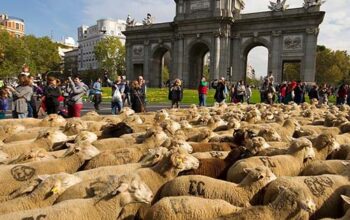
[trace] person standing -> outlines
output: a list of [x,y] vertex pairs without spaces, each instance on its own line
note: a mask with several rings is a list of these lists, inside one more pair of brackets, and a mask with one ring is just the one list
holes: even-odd
[[141,91],[142,89],[142,94],[144,94],[144,105],[146,105],[147,101],[147,88],[146,83],[143,77],[144,76],[140,76],[138,77],[138,81]]
[[61,90],[60,90],[58,81],[55,77],[51,76],[50,75],[47,79],[47,85],[44,90],[44,93],[46,105],[46,111],[48,115],[53,114],[57,114],[59,109],[59,101],[58,99],[61,95]]
[[275,95],[276,91],[272,83],[269,83],[267,91],[267,104],[273,105],[272,104],[274,103],[275,99]]
[[287,82],[285,82],[280,86],[279,91],[279,103],[284,103],[284,100],[286,96],[287,88]]
[[67,102],[66,101],[68,108],[68,117],[80,117],[81,115],[81,111],[83,107],[83,97],[87,92],[90,88],[82,82],[81,83],[80,77],[77,75],[73,77],[73,79],[70,77],[68,78],[69,82],[68,92],[69,96]]
[[9,101],[8,97],[8,93],[5,89],[1,89],[0,92],[0,119],[5,119],[6,115],[6,111],[8,110]]
[[125,83],[125,88],[124,93],[125,95],[123,99],[123,104],[125,107],[126,103],[128,106],[131,106],[130,99],[130,85],[129,81],[126,80]]
[[244,81],[239,81],[237,84],[236,91],[237,89],[237,97],[238,101],[242,103],[244,102],[244,98],[246,90],[245,86],[243,82]]
[[30,82],[29,78],[25,75],[24,74],[20,74],[18,78],[19,82],[19,86],[16,87],[16,89],[10,86],[7,88],[11,91],[12,95],[13,104],[12,107],[13,114],[13,118],[27,118],[28,114],[28,102],[30,101],[33,94],[33,90],[31,86],[30,87]]
[[310,101],[314,100],[312,99],[319,100],[319,95],[318,86],[315,84],[310,90],[308,94],[309,96]]
[[139,84],[139,81],[136,81],[136,80],[132,82],[131,87],[130,94],[131,102],[131,106],[133,110],[137,113],[144,112],[146,111],[145,104],[145,94],[142,92],[144,91]]
[[99,77],[94,83],[92,87],[92,88],[94,91],[94,99],[93,97],[94,106],[95,110],[99,110],[99,106],[102,101],[102,91],[101,80]]
[[343,105],[345,104],[347,100],[347,96],[348,90],[347,85],[343,84],[339,87],[337,94],[337,103],[335,104],[339,105]]
[[294,102],[299,105],[300,104],[302,103],[303,99],[304,90],[303,90],[301,81],[300,80],[297,84],[296,88],[294,90],[295,97],[294,98]]
[[219,81],[218,81],[216,85],[214,83],[213,88],[217,90],[216,91],[214,97],[215,101],[218,103],[224,103],[227,95],[227,88],[225,84],[225,78],[223,77],[221,77]]
[[120,112],[123,107],[123,98],[125,95],[124,90],[125,92],[125,85],[122,81],[121,76],[117,76],[116,80],[114,82],[109,79],[107,75],[105,75],[107,82],[111,87],[112,89],[112,99],[111,104],[112,114],[115,115]]
[[322,88],[319,91],[319,100],[320,104],[325,104],[327,105],[328,103],[329,89],[328,89],[326,84],[324,84]]
[[207,82],[205,77],[202,77],[201,81],[200,81],[198,89],[199,97],[199,106],[206,106],[206,102],[208,91],[208,82]]
[[183,90],[182,88],[180,79],[176,79],[170,89],[170,96],[172,103],[172,107],[173,109],[175,105],[177,109],[178,107],[179,109],[179,101],[180,103],[183,97]]
[[269,80],[267,79],[265,79],[264,82],[260,88],[260,99],[261,103],[265,103],[267,100],[267,91],[269,83]]
[[246,87],[246,93],[245,93],[247,104],[251,104],[250,101],[250,100],[252,96],[252,92],[251,87],[252,86],[248,85]]

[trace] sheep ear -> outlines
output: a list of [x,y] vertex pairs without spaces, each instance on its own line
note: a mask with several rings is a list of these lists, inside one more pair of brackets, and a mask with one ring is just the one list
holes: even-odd
[[251,168],[244,168],[243,171],[245,171],[243,172],[247,174],[253,171],[253,169]]
[[341,195],[341,198],[348,204],[350,204],[350,197],[343,195]]
[[171,157],[171,159],[170,157],[173,166],[177,168],[181,168],[181,167],[183,163],[183,159],[180,155],[179,153],[174,153]]
[[350,164],[350,162],[342,161],[342,164],[345,166],[349,166]]
[[10,194],[10,198],[13,199],[14,199],[23,195],[29,193],[33,192],[36,188],[42,181],[41,179],[37,178],[31,181],[27,184],[17,189]]
[[37,178],[42,181],[44,181],[49,177],[51,176],[49,175],[38,175]]
[[278,186],[278,189],[280,193],[281,193],[287,190],[287,187],[283,186]]

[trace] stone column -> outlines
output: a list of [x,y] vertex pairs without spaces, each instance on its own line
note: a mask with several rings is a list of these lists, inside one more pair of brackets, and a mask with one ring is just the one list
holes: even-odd
[[282,61],[281,59],[282,49],[281,47],[282,31],[272,31],[271,48],[268,48],[269,52],[268,71],[272,71],[273,75],[275,79],[275,82],[280,83],[282,82]]
[[234,34],[232,37],[232,48],[231,53],[233,54],[232,59],[233,74],[232,79],[233,81],[237,81],[240,80],[241,72],[241,68],[243,60],[243,55],[241,52],[241,38],[239,34]]
[[128,42],[126,42],[126,70],[126,74],[128,79],[132,79],[133,78],[133,74],[132,57],[132,44]]
[[178,62],[177,69],[175,73],[177,78],[184,79],[188,77],[184,75],[184,71],[183,67],[184,63],[184,39],[183,35],[179,35],[178,42],[178,52],[177,50]]
[[214,59],[214,74],[213,72],[214,79],[218,79],[220,76],[220,48],[221,50],[220,43],[221,33],[214,33],[214,39],[215,45],[213,57]]
[[306,31],[306,38],[304,42],[305,43],[304,50],[305,55],[304,58],[304,68],[302,72],[301,70],[301,80],[302,80],[306,82],[315,82],[316,67],[316,63],[317,43],[317,39],[319,31],[319,28],[307,28]]
[[152,56],[150,54],[150,44],[149,40],[145,40],[144,43],[144,64],[143,70],[144,78],[149,81],[151,86],[157,86],[152,83],[151,75],[154,75],[151,72],[150,67],[152,66],[150,66],[152,62]]

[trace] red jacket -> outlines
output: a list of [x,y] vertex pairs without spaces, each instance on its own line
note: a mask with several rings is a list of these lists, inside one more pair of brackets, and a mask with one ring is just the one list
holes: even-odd
[[208,83],[205,84],[207,85],[202,85],[202,83],[201,81],[198,89],[199,94],[203,94],[207,95],[208,91]]

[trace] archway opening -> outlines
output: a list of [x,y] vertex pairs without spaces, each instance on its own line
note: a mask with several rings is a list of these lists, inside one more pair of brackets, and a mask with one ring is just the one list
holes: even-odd
[[153,87],[164,87],[168,81],[171,77],[171,60],[172,60],[170,51],[167,49],[163,47],[161,47],[155,51],[153,55],[152,68],[152,77],[153,75],[151,82],[150,80],[150,85]]
[[290,61],[283,61],[283,66],[282,71],[283,69],[282,76],[282,80],[288,82],[301,80],[301,72],[300,74],[301,68],[301,61],[299,60],[294,60]]
[[199,82],[202,76],[207,76],[207,80],[209,80],[210,74],[210,52],[209,48],[206,44],[202,43],[195,43],[190,50],[189,57],[189,61],[190,69],[189,76],[187,85],[191,88],[197,88]]
[[244,79],[245,80],[247,84],[257,87],[259,87],[262,82],[264,77],[266,77],[268,72],[269,53],[268,49],[264,46],[260,45],[255,46],[255,45],[250,48],[247,53],[246,64],[246,69]]

